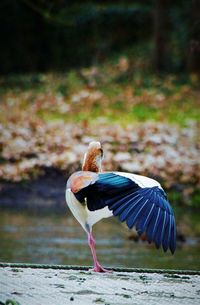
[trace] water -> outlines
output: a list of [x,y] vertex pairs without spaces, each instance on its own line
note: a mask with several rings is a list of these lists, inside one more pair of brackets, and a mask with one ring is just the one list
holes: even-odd
[[[87,238],[85,233],[81,227],[71,215],[69,211],[66,215],[43,215],[20,212],[0,211],[0,261],[5,262],[32,263],[58,264],[75,265],[92,265],[92,260],[90,250],[87,244]],[[192,269],[200,270],[200,243],[194,232],[198,233],[199,229],[199,216],[195,213],[189,216],[189,213],[183,213],[178,219],[182,224],[183,227],[187,225],[185,230],[187,233],[187,243],[179,243],[175,255],[169,253],[165,253],[161,250],[157,250],[154,246],[142,241],[136,242],[128,239],[128,230],[116,219],[112,218],[103,220],[94,226],[94,235],[96,239],[97,254],[100,262],[105,266],[153,268]]]

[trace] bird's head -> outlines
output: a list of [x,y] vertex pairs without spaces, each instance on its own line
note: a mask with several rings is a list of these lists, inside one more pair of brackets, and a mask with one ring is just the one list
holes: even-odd
[[82,169],[84,171],[101,172],[102,168],[101,169],[101,164],[103,157],[103,150],[100,142],[98,142],[92,141],[94,142],[90,142],[86,153],[85,152]]

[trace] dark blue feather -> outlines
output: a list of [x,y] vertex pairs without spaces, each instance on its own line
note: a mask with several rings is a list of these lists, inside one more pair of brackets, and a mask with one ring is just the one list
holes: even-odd
[[[119,203],[116,207],[116,204],[111,206],[110,209],[114,211],[114,214],[115,216],[120,215],[120,216],[128,210],[128,208],[132,207],[132,197],[128,199],[124,204],[120,204],[119,206]],[[124,220],[119,219],[122,221]]]
[[154,240],[155,226],[157,225],[158,217],[158,213],[160,209],[157,207],[155,203],[154,204],[155,208],[153,210],[153,214],[152,212],[151,218],[147,227],[146,230],[148,241],[151,242]]
[[120,201],[122,198],[122,202],[121,200],[122,204],[124,199],[125,202],[127,197],[127,200],[129,195],[133,196],[132,195],[132,192],[133,194],[132,190],[128,190],[130,191],[124,192],[126,193],[122,192],[117,196],[112,197],[106,200],[106,202],[110,209],[113,203],[114,205],[115,203]]
[[143,198],[139,196],[138,197],[138,198],[131,202],[132,203],[128,205],[130,206],[119,215],[118,213],[120,221],[122,221],[122,222],[126,220],[127,218],[128,220],[129,215],[133,216],[132,215],[137,206],[140,206],[141,202]]
[[147,207],[147,208],[144,213],[144,215],[138,222],[136,226],[136,229],[139,235],[143,234],[145,231],[148,225],[150,220],[151,220],[151,217],[153,213],[153,210],[155,206],[151,201]]
[[157,225],[157,227],[154,234],[154,238],[153,239],[155,243],[157,248],[161,248],[160,247],[162,240],[161,234],[163,222],[164,220],[164,210],[160,209],[159,211],[159,215]]
[[167,212],[166,215],[166,222],[164,231],[163,236],[162,244],[163,248],[164,251],[166,252],[169,247],[169,234],[168,236],[169,230],[169,222],[170,216]]
[[167,250],[169,248],[171,236],[171,232],[173,217],[170,213],[170,215],[168,215],[168,221],[167,226],[165,232],[165,247],[167,247]]
[[139,235],[141,235],[146,229],[151,219],[153,212],[153,210],[155,206],[153,202],[154,202],[154,198],[155,194],[154,194],[153,190],[151,190],[151,194],[149,196],[149,201],[146,205],[146,208],[143,213],[143,217],[137,222],[136,229]]
[[133,193],[129,193],[131,194],[126,195],[122,198],[119,200],[118,201],[118,197],[115,199],[114,203],[111,204],[111,206],[108,202],[110,201],[107,201],[108,206],[109,204],[109,208],[110,210],[114,210],[116,209],[120,206],[122,206],[128,202],[133,201],[134,198],[136,201],[139,196],[140,198],[140,194],[136,194],[136,192],[133,196]]
[[151,237],[153,241],[155,241],[156,233],[157,233],[157,229],[159,225],[160,220],[162,211],[161,212],[160,206],[156,212],[156,215],[155,222],[153,226],[152,235]]
[[140,201],[140,206],[137,207],[134,212],[134,216],[132,215],[127,218],[127,224],[130,229],[135,225],[136,221],[138,221],[140,219],[139,216],[142,211],[145,207],[145,206],[149,199],[146,199],[145,202],[143,197],[141,203]]
[[175,220],[173,216],[172,223],[171,231],[170,242],[169,247],[172,253],[174,253],[176,248],[176,233]]
[[165,209],[163,212],[164,215],[163,216],[162,222],[161,233],[160,233],[158,241],[159,245],[161,245],[161,244],[164,239],[164,233],[166,224],[166,220],[167,216],[166,217],[167,213]]

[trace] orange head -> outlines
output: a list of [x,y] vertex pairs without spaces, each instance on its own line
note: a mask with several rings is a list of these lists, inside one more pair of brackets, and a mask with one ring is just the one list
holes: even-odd
[[82,169],[84,171],[101,172],[101,164],[103,157],[103,150],[101,146],[100,142],[98,142],[92,141],[94,142],[90,142],[87,152],[85,154],[83,162]]

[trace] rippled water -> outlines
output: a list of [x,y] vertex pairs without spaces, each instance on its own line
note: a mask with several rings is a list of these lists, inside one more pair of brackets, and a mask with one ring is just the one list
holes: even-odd
[[[91,265],[92,261],[91,254],[87,242],[86,234],[69,212],[65,215],[43,215],[18,212],[0,211],[0,261],[9,262],[41,263],[52,264],[85,265]],[[175,254],[165,253],[161,250],[156,250],[153,245],[142,242],[135,242],[128,239],[129,232],[117,219],[111,218],[103,220],[94,226],[94,234],[96,238],[97,253],[100,262],[105,266],[137,267],[146,268],[161,268],[184,269],[200,269],[200,244],[197,238],[189,236],[186,243],[180,243]],[[190,235],[194,228],[200,225],[196,214],[194,216],[195,220],[190,226]]]

